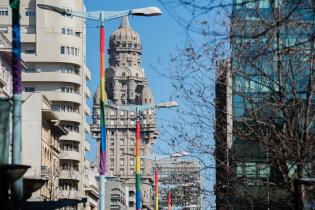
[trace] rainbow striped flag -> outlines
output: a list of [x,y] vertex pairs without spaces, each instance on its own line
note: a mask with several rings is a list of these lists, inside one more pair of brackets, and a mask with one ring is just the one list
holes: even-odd
[[100,57],[101,55],[100,62],[100,99],[101,119],[100,128],[101,132],[100,147],[100,156],[99,169],[100,175],[105,175],[106,171],[106,120],[105,99],[105,31],[103,26],[101,26],[100,29]]

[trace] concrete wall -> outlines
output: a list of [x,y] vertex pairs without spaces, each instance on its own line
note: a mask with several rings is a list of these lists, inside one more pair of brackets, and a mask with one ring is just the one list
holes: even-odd
[[30,165],[31,167],[24,176],[27,177],[41,178],[41,140],[42,118],[42,97],[41,93],[33,93],[28,97],[26,101],[23,102],[22,107],[22,163],[26,165]]

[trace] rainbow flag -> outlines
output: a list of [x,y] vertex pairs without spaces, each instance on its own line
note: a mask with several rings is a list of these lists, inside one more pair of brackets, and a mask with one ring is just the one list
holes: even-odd
[[140,121],[138,117],[136,124],[136,210],[141,210],[141,198],[140,183],[141,185],[140,172],[141,172],[140,169]]
[[100,62],[100,100],[101,118],[100,129],[101,133],[100,146],[100,156],[99,169],[100,175],[105,175],[106,171],[106,120],[105,99],[105,31],[103,26],[101,26],[100,29],[100,57],[101,55]]
[[20,6],[20,0],[10,0],[10,6],[12,10],[12,62],[13,90],[13,94],[21,94],[22,92],[21,68],[21,53],[20,32],[20,14],[19,10]]

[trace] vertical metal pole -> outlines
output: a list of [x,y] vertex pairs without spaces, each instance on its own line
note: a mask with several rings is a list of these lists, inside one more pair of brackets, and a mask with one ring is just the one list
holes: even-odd
[[141,199],[140,182],[140,167],[141,169],[140,162],[140,110],[137,106],[137,111],[136,130],[136,210],[140,210],[141,208]]
[[106,124],[105,95],[105,33],[103,21],[102,16],[102,12],[100,15],[101,26],[100,29],[100,97],[101,119],[100,128],[101,132],[100,147],[100,161],[99,165],[100,179],[100,210],[105,210],[105,186],[106,164],[106,149],[107,151],[106,144]]
[[158,196],[159,198],[158,191],[158,169],[156,164],[155,173],[155,210],[158,210]]
[[[10,0],[10,6],[12,10],[12,62],[13,84],[13,112],[12,116],[13,120],[13,133],[12,131],[13,139],[13,155],[12,160],[13,164],[17,164],[17,165],[21,164],[21,104],[22,83],[21,78],[21,54],[20,31],[20,15],[19,11],[20,7],[20,0]],[[14,201],[21,202],[23,199],[23,184],[22,177],[13,183],[12,193]]]
[[169,190],[168,195],[168,210],[171,210],[171,194]]

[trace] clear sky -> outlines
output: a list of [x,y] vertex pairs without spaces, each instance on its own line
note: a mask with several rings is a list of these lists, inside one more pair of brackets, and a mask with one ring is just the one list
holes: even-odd
[[[153,69],[152,66],[156,68],[166,68],[169,64],[170,54],[175,54],[177,47],[179,47],[185,42],[185,30],[175,22],[175,21],[156,0],[99,0],[85,0],[87,11],[100,10],[123,10],[133,8],[138,8],[152,6],[158,6],[162,11],[163,15],[154,17],[129,17],[129,21],[132,28],[139,33],[143,46],[142,63],[142,67],[144,67],[146,76],[148,80],[156,102],[168,101],[172,93],[171,81],[158,75]],[[93,95],[99,83],[99,35],[98,22],[88,21],[87,26],[87,64],[92,74],[92,79],[88,84],[92,94]],[[168,110],[157,110],[157,122],[159,128],[167,120],[174,120],[175,116],[174,111]],[[107,48],[108,50],[108,40],[111,33],[117,29],[120,23],[120,19],[107,21],[105,24]],[[93,160],[95,156],[95,142],[89,135],[88,139],[91,144],[91,151],[88,155],[88,160]],[[161,139],[158,139],[155,148],[160,147],[167,149],[165,145]],[[93,107],[92,96],[88,102],[89,106]],[[106,62],[108,61],[108,57],[106,54]],[[88,121],[91,122],[91,116]]]

